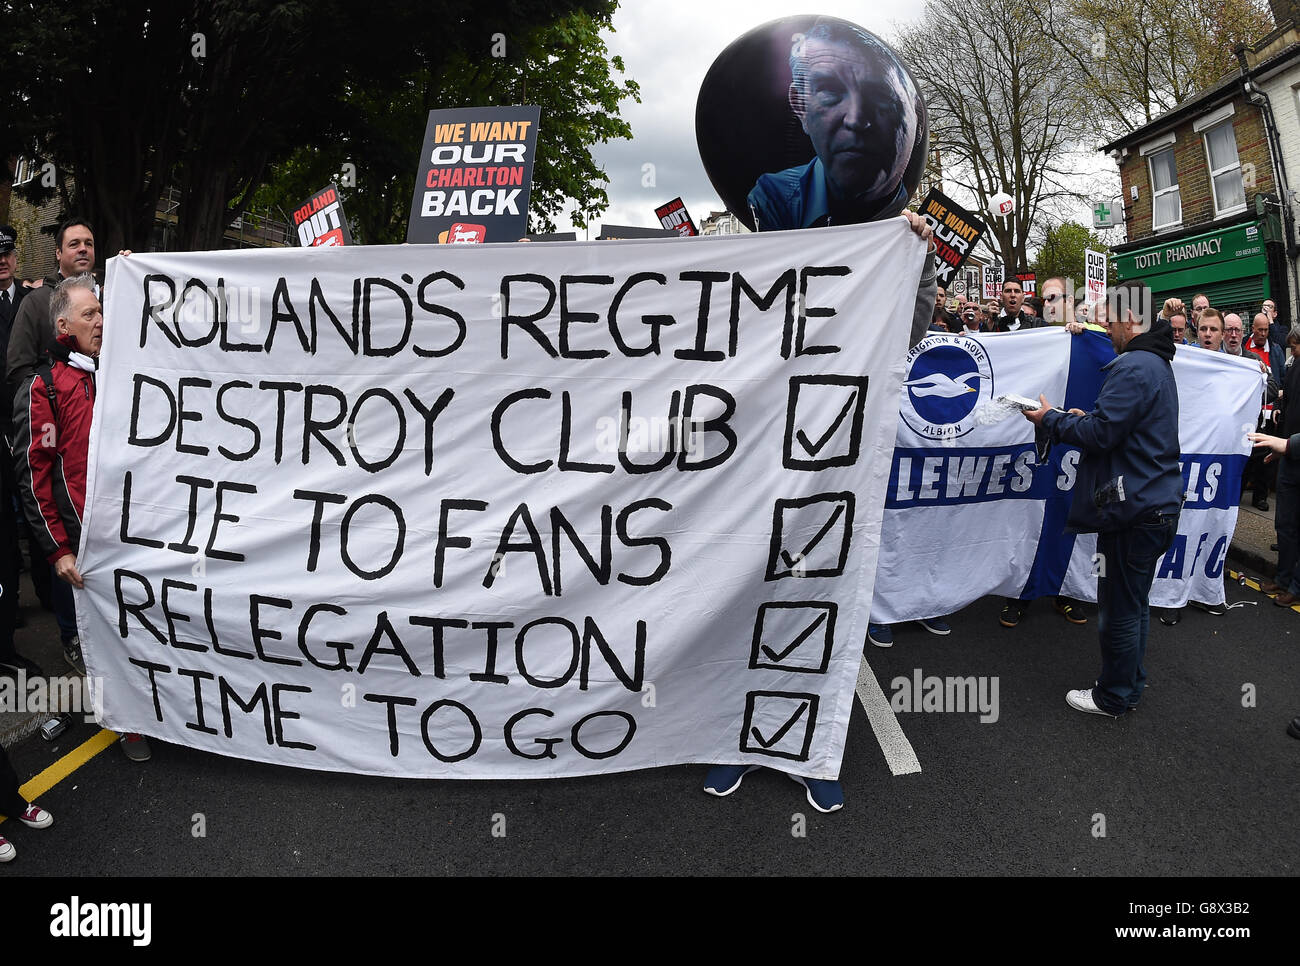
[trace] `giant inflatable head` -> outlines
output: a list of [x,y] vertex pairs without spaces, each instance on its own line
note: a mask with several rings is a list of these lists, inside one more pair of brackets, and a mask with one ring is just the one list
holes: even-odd
[[702,83],[696,111],[697,142],[705,168],[724,202],[746,225],[764,230],[872,220],[899,214],[919,184],[928,153],[928,120],[916,82],[901,59],[878,37],[852,23],[828,17],[800,17],[774,21],[747,32],[718,56]]

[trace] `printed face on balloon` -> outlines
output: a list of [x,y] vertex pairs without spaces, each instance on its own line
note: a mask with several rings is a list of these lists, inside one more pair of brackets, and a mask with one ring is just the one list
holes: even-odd
[[762,232],[870,222],[898,215],[922,180],[929,143],[927,111],[917,83],[900,55],[870,31],[838,18],[804,15],[772,21],[749,30],[718,55],[702,82],[696,108],[696,135],[705,169],[726,206],[748,227]]
[[828,188],[834,197],[875,199],[896,191],[909,157],[908,147],[916,135],[917,117],[904,75],[885,59],[868,57],[863,46],[814,34],[797,42],[792,55],[792,81],[789,91],[790,104],[826,169]]

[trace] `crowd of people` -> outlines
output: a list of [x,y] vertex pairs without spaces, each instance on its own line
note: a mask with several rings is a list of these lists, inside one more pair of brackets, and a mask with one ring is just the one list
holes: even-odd
[[[1294,361],[1300,354],[1300,326],[1289,328],[1279,321],[1275,300],[1264,299],[1255,313],[1226,312],[1212,306],[1206,293],[1192,294],[1190,310],[1181,297],[1166,298],[1157,318],[1168,324],[1175,348],[1191,347],[1243,358],[1255,358],[1266,378],[1255,432],[1248,435],[1254,446],[1242,475],[1240,501],[1249,493],[1253,508],[1268,513],[1270,491],[1276,491],[1274,514],[1278,563],[1274,579],[1262,581],[1260,587],[1280,607],[1300,605],[1300,441],[1292,447],[1290,438],[1300,433],[1300,368]],[[1004,282],[1000,300],[986,305],[967,299],[951,300],[942,286],[937,293],[930,331],[968,336],[1058,325],[1077,333],[1087,330],[1112,332],[1107,300],[1090,307],[1072,298],[1070,281],[1060,276],[1043,281],[1040,298],[1025,295],[1021,281],[1010,277]],[[1002,626],[1014,627],[1023,616],[1028,601],[1007,600],[1000,615]],[[1070,623],[1086,623],[1077,602],[1058,596],[1054,606]],[[871,641],[882,647],[893,643],[889,629],[872,625]],[[1214,615],[1226,614],[1226,604],[1191,600],[1189,604]],[[934,633],[949,633],[946,623],[936,619],[920,623]],[[1171,611],[1158,615],[1163,624],[1177,625],[1181,612]],[[1299,717],[1288,725],[1289,734],[1300,739]],[[1250,317],[1249,331],[1243,315]]]
[[[1160,411],[1164,422],[1127,426],[1121,439],[1104,445],[1159,445],[1173,454],[1138,509],[1145,516],[1122,532],[1102,528],[1098,543],[1109,540],[1114,551],[1132,557],[1130,542],[1146,540],[1138,555],[1153,558],[1126,583],[1115,578],[1099,584],[1103,669],[1095,688],[1069,692],[1068,703],[1078,710],[1118,716],[1136,706],[1145,680],[1141,662],[1146,640],[1145,608],[1156,557],[1168,547],[1181,503],[1165,492],[1177,471],[1177,399],[1170,405],[1168,362],[1180,345],[1256,358],[1268,378],[1255,440],[1258,451],[1242,479],[1256,506],[1266,510],[1275,464],[1282,465],[1276,479],[1279,564],[1275,581],[1263,585],[1281,607],[1300,602],[1300,443],[1291,446],[1291,436],[1300,434],[1300,405],[1287,406],[1289,400],[1300,400],[1300,327],[1286,332],[1269,300],[1251,320],[1249,339],[1241,315],[1215,310],[1203,293],[1192,296],[1190,313],[1179,298],[1167,299],[1154,322],[1103,302],[1090,312],[1079,311],[1065,278],[1046,279],[1039,295],[1027,295],[1018,279],[1007,278],[997,304],[961,300],[953,313],[945,289],[936,286],[932,268],[922,276],[912,328],[913,344],[928,330],[970,336],[1059,325],[1077,334],[1088,328],[1108,333],[1118,352],[1130,362],[1108,377],[1102,394],[1130,413]],[[94,230],[81,218],[61,224],[56,238],[57,274],[29,285],[15,279],[15,231],[0,224],[0,357],[5,359],[6,392],[0,393],[0,418],[13,459],[0,461],[0,673],[44,676],[46,671],[14,648],[14,628],[20,625],[18,579],[24,542],[32,583],[41,605],[55,613],[67,665],[84,676],[72,588],[84,586],[77,564],[97,366],[103,323],[100,286],[95,277]],[[1043,409],[1025,414],[1043,435],[1079,446],[1086,456],[1100,447],[1097,413],[1062,413],[1043,400]],[[0,812],[36,829],[53,823],[51,813],[21,798],[13,768],[0,747]],[[839,782],[801,779],[811,803],[821,811],[834,811],[844,804]],[[753,765],[719,765],[710,770],[705,787],[713,795],[730,795]],[[143,735],[121,735],[122,750],[132,761],[147,761],[151,752]],[[1057,596],[1052,606],[1069,624],[1087,624],[1080,602]],[[1007,599],[998,618],[1005,628],[1016,627],[1031,601]],[[867,639],[879,647],[893,644],[889,627],[872,622]],[[920,623],[933,634],[950,634],[949,624],[939,616]],[[0,863],[14,858],[14,845],[0,836]],[[908,216],[914,232],[928,240],[931,234],[918,217]],[[1291,732],[1300,738],[1300,718]]]
[[[16,234],[10,226],[0,225],[0,357],[4,357],[6,384],[0,395],[0,424],[12,459],[0,459],[0,673],[43,679],[46,670],[16,649],[13,632],[20,623],[19,578],[25,542],[33,587],[41,605],[55,614],[65,661],[74,674],[85,675],[72,588],[84,586],[76,562],[85,497],[88,450],[95,395],[95,377],[103,327],[100,286],[94,274],[96,258],[93,228],[81,218],[63,222],[56,236],[57,273],[33,286],[15,282]],[[51,813],[22,799],[14,770],[0,747],[0,812],[36,829],[53,824]],[[141,763],[151,756],[148,740],[138,734],[123,734],[119,742],[127,758]],[[0,835],[0,863],[12,860],[17,852],[13,844]]]

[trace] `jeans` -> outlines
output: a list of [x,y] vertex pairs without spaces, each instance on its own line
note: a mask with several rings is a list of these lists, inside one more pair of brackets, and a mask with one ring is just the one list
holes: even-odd
[[52,576],[52,595],[56,620],[59,630],[62,643],[65,645],[78,635],[76,620],[75,601],[72,586],[54,574],[53,565],[48,565]]
[[1279,469],[1275,506],[1275,524],[1278,546],[1278,563],[1275,583],[1285,592],[1296,593],[1296,567],[1300,552],[1300,467],[1284,456]]
[[1099,626],[1101,669],[1093,694],[1094,704],[1111,714],[1121,714],[1138,704],[1145,686],[1146,674],[1143,665],[1149,632],[1149,594],[1158,561],[1170,548],[1177,530],[1178,510],[1170,513],[1151,513],[1135,521],[1125,530],[1099,533],[1098,540],[1101,568],[1098,583]]

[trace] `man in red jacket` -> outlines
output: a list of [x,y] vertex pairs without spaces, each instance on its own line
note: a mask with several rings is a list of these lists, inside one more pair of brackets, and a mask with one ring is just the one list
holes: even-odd
[[[85,501],[88,448],[95,395],[95,371],[102,341],[103,317],[93,276],[82,274],[59,282],[50,301],[50,318],[57,334],[58,348],[48,368],[40,367],[15,400],[14,427],[14,451],[18,484],[27,518],[57,577],[79,590],[85,587],[76,563]],[[123,736],[123,750],[131,760],[144,761],[151,755],[146,740],[136,733]],[[65,658],[84,674],[78,639],[65,643]]]

